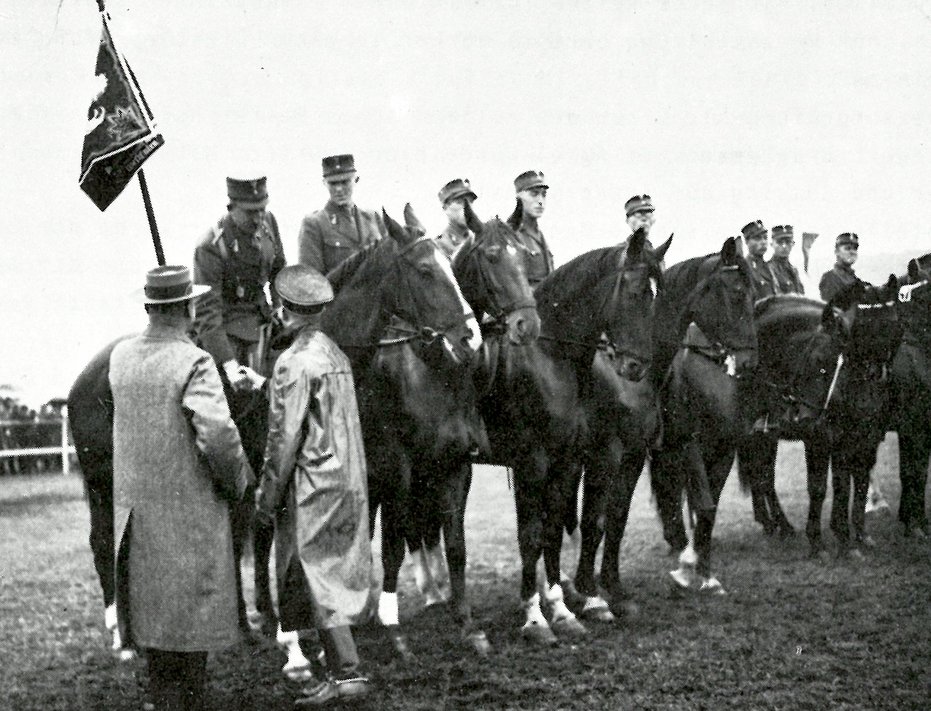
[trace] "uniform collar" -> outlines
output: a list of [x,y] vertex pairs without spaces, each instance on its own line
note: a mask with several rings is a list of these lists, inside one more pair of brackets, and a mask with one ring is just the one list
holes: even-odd
[[468,227],[462,227],[452,222],[449,222],[444,232],[451,235],[458,237],[464,240],[470,236],[471,232]]
[[346,206],[338,206],[333,200],[329,200],[326,204],[325,209],[329,214],[333,215],[344,214],[344,215],[351,214],[356,205],[353,202]]

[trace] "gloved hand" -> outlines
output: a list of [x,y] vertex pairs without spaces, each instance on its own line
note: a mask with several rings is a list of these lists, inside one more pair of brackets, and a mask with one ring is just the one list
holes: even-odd
[[239,390],[250,387],[248,377],[244,374],[240,372],[240,366],[236,361],[231,359],[223,363],[222,366],[227,379],[234,390]]

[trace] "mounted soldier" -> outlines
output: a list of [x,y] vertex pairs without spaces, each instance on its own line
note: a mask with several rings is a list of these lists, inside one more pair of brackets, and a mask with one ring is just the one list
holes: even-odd
[[835,255],[836,261],[834,267],[823,274],[819,283],[820,298],[828,303],[837,293],[859,280],[853,268],[853,264],[857,261],[859,243],[857,234],[848,232],[838,235],[835,242]]
[[381,216],[375,211],[364,210],[355,205],[353,198],[354,187],[359,179],[351,153],[322,158],[323,180],[331,197],[324,207],[305,217],[302,223],[298,240],[299,252],[299,262],[326,275],[347,258],[386,236],[387,232]]
[[446,255],[451,259],[461,244],[469,239],[473,234],[467,225],[465,209],[466,202],[471,203],[477,199],[477,195],[473,192],[469,180],[457,178],[447,183],[438,193],[439,200],[448,220],[446,228],[435,238],[437,243]]
[[772,228],[772,236],[774,253],[769,263],[774,280],[775,292],[782,294],[797,294],[804,295],[805,291],[798,270],[789,260],[789,255],[795,243],[793,226],[789,225],[780,225]]
[[741,230],[748,252],[747,259],[752,271],[753,282],[754,300],[757,301],[776,294],[776,281],[770,263],[766,261],[764,257],[769,246],[769,233],[763,224],[761,220],[756,220],[744,226]]
[[514,181],[517,199],[515,210],[509,218],[507,223],[515,230],[517,239],[524,253],[527,278],[532,287],[541,281],[554,270],[553,256],[537,223],[545,210],[548,187],[542,172],[530,170],[519,175]]
[[[266,375],[264,363],[273,317],[280,304],[274,285],[274,279],[286,262],[276,219],[266,208],[268,201],[266,177],[244,180],[227,178],[228,212],[203,237],[194,252],[194,279],[197,284],[210,286],[211,290],[198,298],[194,325],[197,338],[202,347],[211,354],[234,388],[248,388],[257,375]],[[265,295],[267,285],[271,301]]]

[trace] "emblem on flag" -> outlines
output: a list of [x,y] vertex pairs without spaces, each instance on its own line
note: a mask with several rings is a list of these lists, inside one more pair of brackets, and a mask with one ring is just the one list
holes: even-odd
[[163,137],[157,132],[154,117],[142,94],[135,76],[125,59],[116,50],[105,16],[102,15],[103,26],[96,66],[96,93],[89,106],[81,163],[80,186],[101,211],[105,210],[123,190],[148,157],[164,143]]

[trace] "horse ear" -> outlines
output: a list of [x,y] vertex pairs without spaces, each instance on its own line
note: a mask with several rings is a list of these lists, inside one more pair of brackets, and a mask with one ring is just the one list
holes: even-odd
[[383,207],[382,209],[383,219],[390,237],[397,242],[404,244],[408,243],[410,240],[410,235],[402,226],[389,216]]
[[521,225],[523,214],[522,201],[517,197],[515,209],[508,218],[506,222],[513,230],[517,231]]
[[628,242],[624,258],[626,262],[631,263],[642,261],[644,247],[646,240],[646,233],[643,227],[637,229]]
[[720,255],[722,264],[729,266],[733,266],[737,264],[738,254],[737,242],[734,237],[730,237],[723,243]]
[[654,250],[654,254],[658,262],[662,262],[664,258],[666,253],[670,247],[675,233],[671,233],[668,239],[664,243]]
[[426,230],[415,214],[410,204],[411,203],[406,203],[403,211],[406,226],[415,232],[418,237],[422,237],[426,234]]
[[886,282],[885,301],[895,297],[899,289],[899,282],[898,278],[895,274],[891,274]]
[[471,204],[471,200],[465,198],[464,207],[464,214],[467,227],[478,236],[481,234],[484,228],[484,224],[476,214],[473,209]]
[[908,264],[908,268],[907,271],[910,284],[911,283],[916,283],[921,280],[918,262],[916,259],[911,259]]

